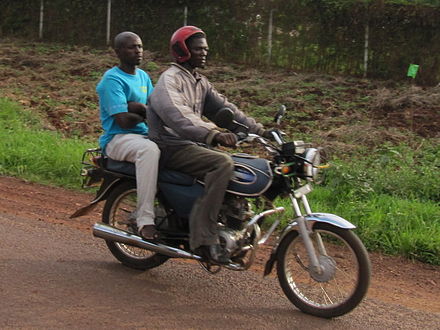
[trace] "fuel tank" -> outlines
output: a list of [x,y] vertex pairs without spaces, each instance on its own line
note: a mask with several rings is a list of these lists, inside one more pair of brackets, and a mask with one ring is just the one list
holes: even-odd
[[235,163],[234,176],[231,180],[227,188],[228,192],[239,195],[249,197],[258,196],[268,189],[272,182],[273,174],[269,162],[265,159],[246,154],[234,154],[232,157]]

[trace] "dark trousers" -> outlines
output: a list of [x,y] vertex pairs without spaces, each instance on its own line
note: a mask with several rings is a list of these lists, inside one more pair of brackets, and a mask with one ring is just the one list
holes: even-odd
[[204,195],[198,199],[192,209],[189,220],[190,234],[190,248],[193,250],[202,245],[210,245],[218,243],[218,233],[217,220],[218,216],[229,180],[232,178],[234,165],[233,161],[229,155],[221,152],[194,145],[186,145],[176,150],[167,160],[165,167],[179,171],[198,178],[204,181]]

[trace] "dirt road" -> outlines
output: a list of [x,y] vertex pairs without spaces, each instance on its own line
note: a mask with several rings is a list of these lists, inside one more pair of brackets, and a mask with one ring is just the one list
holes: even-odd
[[306,315],[297,310],[284,296],[274,276],[262,278],[261,267],[265,251],[260,254],[258,263],[247,272],[223,271],[214,276],[206,273],[196,264],[172,259],[160,267],[146,272],[135,271],[119,264],[108,252],[103,241],[92,237],[89,226],[99,220],[99,214],[74,220],[67,219],[73,210],[91,199],[90,195],[25,182],[0,176],[0,328],[149,328],[182,329],[217,328],[252,329],[319,328],[332,329],[386,328],[399,329],[440,329],[440,268],[373,254],[373,282],[367,298],[353,313],[333,320],[325,320]]

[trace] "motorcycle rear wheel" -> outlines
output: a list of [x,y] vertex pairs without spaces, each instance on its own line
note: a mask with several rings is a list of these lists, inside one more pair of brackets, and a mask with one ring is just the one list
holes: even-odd
[[[137,196],[136,186],[135,182],[124,182],[114,189],[108,197],[104,206],[102,217],[102,221],[107,224],[122,230],[136,234],[136,223],[135,218],[136,214]],[[167,256],[150,251],[121,243],[106,240],[106,244],[113,255],[123,264],[131,268],[142,270],[146,270],[159,266],[170,258]],[[155,204],[158,208],[160,203],[156,198]]]
[[[301,237],[296,230],[291,232],[282,240],[278,249],[277,268],[278,279],[283,290],[290,301],[303,312],[317,316],[327,318],[336,317],[347,313],[354,309],[362,300],[368,289],[370,278],[370,263],[367,251],[361,241],[352,231],[333,226],[325,223],[316,223],[310,236],[312,240],[319,260],[324,269],[322,274],[314,274],[310,269],[308,257]],[[319,253],[316,233],[320,236],[324,245],[326,253]]]

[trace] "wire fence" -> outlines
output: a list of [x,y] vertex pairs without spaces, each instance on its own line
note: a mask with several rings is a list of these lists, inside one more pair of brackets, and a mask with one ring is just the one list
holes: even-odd
[[168,53],[168,41],[173,31],[185,24],[200,26],[207,34],[212,56],[229,61],[242,62],[254,65],[272,65],[300,71],[311,71],[391,79],[405,79],[409,64],[418,64],[420,69],[416,79],[420,84],[437,84],[440,78],[440,7],[425,8],[391,5],[376,11],[359,3],[358,7],[339,9],[317,6],[324,1],[262,0],[250,1],[238,0],[196,1],[170,0],[166,1],[148,0],[101,0],[97,1],[75,0],[3,0],[0,4],[0,36],[14,36],[29,39],[88,45],[98,47],[110,45],[114,36],[121,31],[130,30],[139,34],[148,50],[164,55]]

